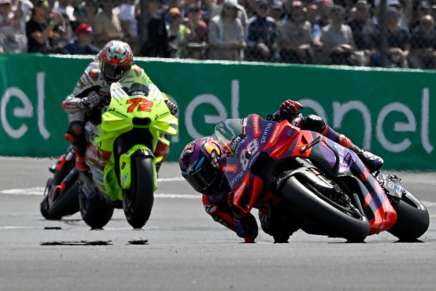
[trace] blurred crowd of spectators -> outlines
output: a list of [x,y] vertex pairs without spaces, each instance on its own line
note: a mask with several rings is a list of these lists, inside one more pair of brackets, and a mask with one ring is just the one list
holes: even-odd
[[[258,61],[292,63],[338,64],[376,66],[384,65],[391,67],[405,67],[434,69],[436,65],[436,33],[434,19],[436,15],[436,4],[429,0],[385,0],[387,6],[381,10],[381,0],[145,0],[101,0],[0,0],[0,52],[26,52],[84,54],[95,54],[103,44],[112,39],[120,39],[129,42],[137,55],[156,57]],[[379,26],[379,11],[385,11],[384,27]],[[384,54],[382,59],[380,47],[384,47]]]

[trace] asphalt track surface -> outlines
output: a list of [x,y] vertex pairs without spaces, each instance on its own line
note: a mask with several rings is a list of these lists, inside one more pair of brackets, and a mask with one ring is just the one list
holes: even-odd
[[[132,230],[125,220],[122,211],[118,210],[104,230],[97,231],[89,229],[77,214],[60,221],[47,221],[42,218],[38,209],[41,198],[41,189],[48,175],[47,167],[50,161],[45,159],[0,158],[0,290],[342,290],[436,290],[436,173],[400,173],[407,187],[428,205],[431,215],[431,227],[418,243],[398,243],[394,237],[387,233],[368,237],[366,243],[348,244],[343,240],[309,235],[301,231],[293,235],[288,244],[274,244],[269,236],[261,231],[255,244],[245,244],[232,233],[210,219],[203,211],[200,200],[180,178],[176,165],[172,164],[163,167],[159,189],[150,220],[143,230]],[[101,245],[85,245],[93,242]]]

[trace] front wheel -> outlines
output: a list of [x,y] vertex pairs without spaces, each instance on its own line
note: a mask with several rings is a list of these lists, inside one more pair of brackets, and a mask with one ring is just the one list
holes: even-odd
[[280,192],[285,199],[290,203],[292,208],[296,209],[303,217],[303,220],[308,220],[316,229],[321,230],[319,234],[326,234],[333,237],[341,237],[345,238],[350,242],[362,242],[369,234],[369,224],[366,218],[351,202],[346,199],[335,199],[331,197],[345,197],[343,193],[324,193],[316,188],[317,183],[311,175],[306,175],[302,173],[299,175],[290,176],[282,185]]
[[392,204],[397,213],[398,216],[396,224],[390,229],[388,231],[395,236],[401,241],[414,241],[424,234],[429,227],[430,219],[428,211],[426,207],[415,197],[410,193],[410,192],[406,192],[400,200],[391,199]]
[[123,207],[126,218],[129,224],[134,228],[142,228],[149,218],[152,208],[154,200],[154,168],[151,157],[146,157],[139,154],[132,155],[131,166],[132,179],[130,190],[124,190]]

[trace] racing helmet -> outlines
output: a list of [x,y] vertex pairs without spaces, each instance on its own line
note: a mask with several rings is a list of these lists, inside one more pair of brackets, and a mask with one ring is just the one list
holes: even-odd
[[107,81],[113,82],[117,82],[129,72],[131,67],[133,63],[133,53],[131,47],[126,43],[118,40],[114,40],[107,43],[99,53],[100,68],[103,76]]
[[196,191],[206,195],[212,195],[229,191],[228,183],[226,178],[220,167],[224,154],[223,148],[215,138],[211,137],[205,137],[196,140],[186,145],[181,154],[179,160],[179,164],[182,175],[186,180]]

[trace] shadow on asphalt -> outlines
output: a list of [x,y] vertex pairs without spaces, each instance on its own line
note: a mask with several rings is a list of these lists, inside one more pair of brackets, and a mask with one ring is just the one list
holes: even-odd
[[43,246],[95,246],[112,245],[112,241],[98,241],[100,240],[93,241],[81,240],[79,241],[55,241],[41,242],[40,245]]

